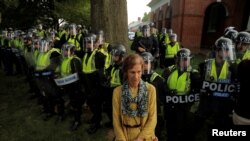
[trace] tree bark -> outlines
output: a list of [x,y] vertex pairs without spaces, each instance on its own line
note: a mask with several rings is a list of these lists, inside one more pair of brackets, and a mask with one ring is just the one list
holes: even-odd
[[91,25],[92,31],[103,30],[106,42],[112,43],[114,42],[118,42],[123,44],[128,47],[128,32],[127,5],[127,1],[125,0],[91,0]]

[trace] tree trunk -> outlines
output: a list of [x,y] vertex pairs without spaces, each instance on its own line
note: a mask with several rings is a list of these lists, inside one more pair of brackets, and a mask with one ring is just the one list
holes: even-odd
[[91,21],[92,31],[96,31],[102,29],[104,32],[105,40],[110,43],[117,42],[124,44],[126,46],[128,46],[128,35],[127,6],[127,1],[125,0],[91,0]]

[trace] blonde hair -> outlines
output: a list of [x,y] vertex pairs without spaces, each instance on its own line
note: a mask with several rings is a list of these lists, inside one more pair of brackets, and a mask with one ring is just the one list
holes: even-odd
[[132,68],[137,64],[140,64],[143,71],[144,63],[144,61],[142,57],[140,55],[136,54],[131,54],[129,55],[124,59],[123,64],[122,70],[123,72],[123,80],[126,81],[128,77],[128,70]]

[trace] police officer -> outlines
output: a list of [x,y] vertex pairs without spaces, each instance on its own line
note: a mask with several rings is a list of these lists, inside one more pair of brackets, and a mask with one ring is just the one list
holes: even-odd
[[198,71],[193,69],[190,63],[191,55],[190,49],[185,48],[181,48],[177,53],[175,57],[176,64],[164,70],[163,75],[162,75],[165,79],[166,89],[165,98],[163,99],[164,105],[164,112],[166,121],[167,137],[168,141],[175,141],[193,140],[192,132],[191,134],[192,120],[192,113],[189,111],[194,102],[198,100],[198,94],[200,83],[200,77]]
[[161,131],[163,130],[164,126],[164,122],[162,110],[161,111],[162,102],[164,98],[165,88],[164,90],[165,84],[164,86],[164,81],[163,77],[158,74],[158,73],[153,70],[153,68],[152,64],[154,60],[154,58],[151,53],[147,52],[143,52],[141,55],[144,61],[144,71],[142,75],[142,79],[146,82],[150,83],[154,85],[156,89],[157,99],[157,120],[158,124],[157,124],[155,132],[157,137],[160,138],[161,136]]
[[[73,131],[77,129],[81,123],[82,106],[84,102],[84,96],[81,88],[80,81],[80,75],[82,70],[82,66],[81,59],[77,57],[74,53],[75,46],[71,43],[66,42],[62,47],[62,55],[63,59],[60,66],[59,67],[60,72],[55,81],[58,86],[62,88],[62,94],[64,95],[68,95],[70,99],[70,103],[73,109],[74,115],[74,120],[72,124],[71,129]],[[64,118],[64,101],[62,97],[58,97],[57,101],[58,117],[58,121],[62,121]]]
[[236,39],[238,34],[238,30],[237,32],[234,28],[228,28],[230,27],[226,28],[223,36],[232,40],[233,44],[237,43],[236,42]]
[[177,34],[173,33],[169,35],[170,37],[170,43],[165,45],[165,51],[164,49],[165,58],[164,63],[165,67],[167,67],[171,66],[175,64],[175,60],[174,57],[177,53],[181,47],[181,46],[177,40]]
[[38,24],[37,29],[37,33],[38,37],[43,38],[47,37],[46,36],[46,33],[44,29],[43,30],[43,25],[42,24]]
[[213,125],[220,126],[224,127],[232,125],[229,115],[232,114],[233,103],[232,96],[233,98],[233,93],[229,91],[225,90],[224,91],[213,89],[208,89],[211,88],[206,86],[210,86],[212,84],[218,88],[220,84],[221,85],[228,85],[233,84],[236,80],[235,70],[234,65],[229,62],[234,59],[234,51],[232,50],[233,42],[229,39],[224,37],[220,37],[220,38],[216,40],[215,45],[216,53],[215,58],[207,60],[199,65],[200,73],[202,77],[202,83],[200,99],[199,105],[196,114],[196,129],[199,130],[203,125],[205,120],[209,118],[213,115],[211,119]]
[[134,40],[131,46],[131,50],[133,50],[137,53],[140,54],[144,52],[150,52],[153,56],[158,57],[159,55],[159,48],[157,38],[156,38],[150,34],[150,29],[149,25],[144,25],[142,28],[142,37],[139,37]]
[[53,48],[53,41],[50,39],[43,39],[41,42],[40,52],[37,59],[36,63],[36,67],[34,75],[36,76],[36,82],[40,90],[41,95],[42,97],[42,101],[43,105],[44,115],[43,120],[47,120],[55,113],[54,108],[55,110],[55,103],[59,93],[59,90],[55,83],[53,78],[54,76],[53,75],[56,69],[59,65],[61,61],[60,49]]
[[240,85],[240,90],[237,96],[236,97],[236,103],[234,108],[233,117],[233,121],[234,125],[250,125],[250,112],[248,108],[250,105],[249,98],[250,100],[249,89],[249,85],[250,77],[249,73],[250,69],[250,61],[249,59],[245,59],[240,62],[238,66],[238,78]]
[[126,50],[125,46],[119,43],[112,43],[109,47],[111,51],[112,63],[108,69],[107,68],[106,73],[108,84],[105,88],[104,93],[105,97],[104,98],[104,112],[106,112],[109,119],[109,122],[106,123],[107,128],[108,127],[112,127],[113,123],[112,112],[112,97],[114,88],[122,84],[123,80],[122,66],[123,61],[126,54]]
[[160,53],[159,52],[160,58],[160,67],[163,68],[164,66],[165,51],[166,45],[170,43],[169,34],[167,33],[167,29],[164,27],[163,27],[160,34],[158,36],[159,45],[159,49]]
[[83,76],[84,80],[83,80],[86,91],[87,101],[88,106],[89,106],[91,111],[93,114],[92,118],[90,120],[91,125],[87,131],[90,135],[91,134],[95,133],[100,127],[100,123],[102,118],[102,96],[99,88],[100,88],[105,79],[104,73],[105,63],[105,57],[106,57],[103,53],[98,50],[99,45],[100,45],[95,34],[91,33],[84,38],[85,43],[84,48],[85,46],[85,52],[82,63],[83,63],[83,67],[82,72],[83,70]]
[[241,32],[239,32],[236,39],[236,56],[237,58],[236,63],[239,63],[241,60],[250,59],[250,33],[243,31]]

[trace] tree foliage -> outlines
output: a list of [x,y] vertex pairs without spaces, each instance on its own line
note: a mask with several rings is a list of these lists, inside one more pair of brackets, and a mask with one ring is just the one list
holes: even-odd
[[58,22],[58,19],[61,18],[67,20],[68,22],[72,22],[80,24],[87,24],[87,26],[90,22],[90,4],[89,0],[1,0],[0,3],[0,18],[1,23],[0,23],[2,28],[11,27],[22,29],[26,29],[31,27],[39,23],[45,24],[45,28],[47,26],[53,27],[57,26]]
[[149,20],[149,13],[145,12],[143,18],[142,17],[142,22],[150,21]]
[[54,14],[57,19],[63,18],[65,20],[69,22],[77,23],[80,24],[89,25],[90,23],[90,4],[89,0],[62,0],[58,1],[55,1],[55,9]]

